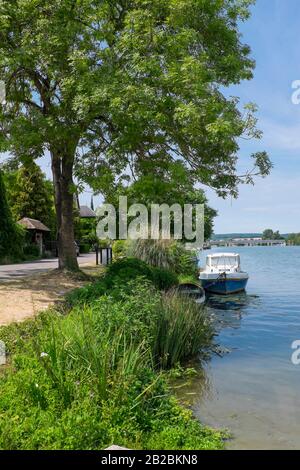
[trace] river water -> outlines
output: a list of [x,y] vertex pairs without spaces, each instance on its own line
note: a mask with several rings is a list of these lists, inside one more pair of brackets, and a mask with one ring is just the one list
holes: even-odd
[[242,266],[250,275],[246,293],[230,296],[212,296],[208,301],[207,308],[217,318],[218,332],[215,340],[226,353],[222,357],[214,355],[205,368],[205,377],[196,380],[189,392],[197,394],[193,406],[194,412],[203,422],[213,427],[229,429],[233,438],[227,442],[226,448],[237,449],[300,449],[300,365],[294,365],[291,360],[293,350],[291,346],[292,342],[300,339],[300,247],[240,247],[242,248],[218,249],[212,251],[232,251],[240,253]]

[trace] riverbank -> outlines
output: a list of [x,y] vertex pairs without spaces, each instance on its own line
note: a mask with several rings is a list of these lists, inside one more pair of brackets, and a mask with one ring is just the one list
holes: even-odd
[[100,449],[116,444],[135,449],[223,449],[223,434],[201,424],[188,409],[182,407],[171,392],[166,372],[209,346],[213,335],[212,327],[204,311],[193,302],[176,296],[172,291],[165,292],[165,288],[171,288],[176,281],[173,274],[165,270],[156,270],[138,261],[113,263],[108,273],[97,281],[75,291],[67,297],[64,307],[58,310],[44,312],[35,319],[0,329],[0,339],[4,341],[11,358],[1,377],[0,396],[0,449]]
[[[7,325],[16,322],[20,322],[38,315],[43,311],[53,306],[58,305],[64,301],[64,297],[67,293],[88,283],[89,281],[70,277],[63,273],[57,273],[54,269],[53,271],[18,278],[14,280],[8,280],[0,282],[0,326]],[[82,271],[89,276],[97,276],[102,269],[101,267],[91,266],[86,267],[82,267]]]

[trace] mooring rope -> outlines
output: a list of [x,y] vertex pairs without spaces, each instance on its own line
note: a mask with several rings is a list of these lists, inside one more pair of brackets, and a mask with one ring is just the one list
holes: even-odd
[[215,280],[211,283],[205,286],[205,288],[208,288],[212,286],[221,280],[226,280],[226,272],[224,272],[220,274],[216,280]]

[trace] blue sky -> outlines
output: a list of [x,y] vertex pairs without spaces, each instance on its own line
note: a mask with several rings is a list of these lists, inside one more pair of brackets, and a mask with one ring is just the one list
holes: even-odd
[[[254,102],[259,106],[259,127],[264,133],[263,139],[251,143],[242,141],[239,156],[240,169],[251,168],[249,157],[251,153],[265,149],[269,154],[274,165],[273,173],[265,179],[257,179],[255,186],[241,186],[238,200],[228,199],[224,201],[216,196],[212,190],[207,190],[210,205],[218,210],[219,214],[215,223],[215,233],[242,232],[259,232],[267,228],[279,229],[282,233],[291,232],[300,232],[300,106],[292,103],[292,82],[300,79],[300,47],[299,43],[300,25],[300,0],[257,0],[256,5],[252,7],[252,17],[241,26],[244,41],[252,47],[252,57],[257,61],[253,80],[231,88],[227,93],[241,97],[241,103]],[[47,176],[51,177],[49,158],[41,160],[41,165]],[[81,195],[81,203],[90,205],[91,194],[87,192]],[[96,197],[94,203],[99,204],[100,198]]]
[[253,80],[230,89],[230,93],[240,97],[242,103],[252,101],[259,105],[259,128],[265,133],[261,140],[245,144],[241,141],[240,162],[241,167],[247,166],[248,158],[253,151],[267,150],[274,165],[271,175],[265,179],[256,180],[255,186],[241,186],[238,200],[221,200],[211,191],[207,191],[211,205],[220,212],[215,224],[215,233],[261,231],[266,228],[278,229],[282,232],[300,231],[300,105],[293,104],[291,98],[293,92],[292,81],[300,79],[300,53],[299,40],[300,20],[299,16],[300,4],[299,0],[258,0],[252,11],[252,18],[242,25],[243,41],[251,46],[252,56],[257,62]]

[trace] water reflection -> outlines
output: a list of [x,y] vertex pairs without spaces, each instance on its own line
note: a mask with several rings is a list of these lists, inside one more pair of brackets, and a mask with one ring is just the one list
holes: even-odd
[[246,315],[249,307],[255,308],[259,308],[259,296],[253,295],[249,295],[245,292],[226,296],[211,295],[207,296],[207,300],[206,304],[208,313],[214,320],[218,334],[222,328],[233,328],[235,329],[240,328],[243,316]]
[[[300,247],[236,248],[241,255],[244,269],[250,274],[247,293],[223,297],[212,295],[207,300],[207,312],[214,317],[217,334],[215,340],[220,349],[204,367],[204,386],[192,384],[190,389],[198,394],[192,406],[195,413],[201,421],[214,427],[229,428],[234,438],[227,444],[227,448],[238,449],[300,449],[300,366],[296,367],[291,361],[291,343],[296,339],[300,339],[300,278],[299,273]],[[230,353],[222,355],[222,350]]]
[[208,399],[212,398],[212,389],[210,380],[210,376],[207,372],[205,364],[198,361],[188,363],[187,367],[189,367],[194,371],[190,375],[186,375],[179,378],[175,378],[169,382],[172,390],[178,399],[185,405],[189,407],[194,406],[198,403],[200,397],[204,397]]

